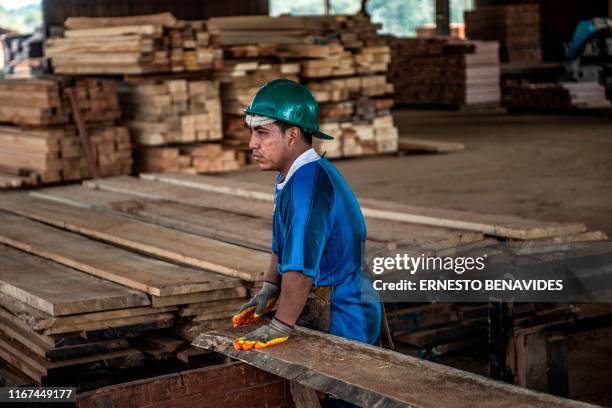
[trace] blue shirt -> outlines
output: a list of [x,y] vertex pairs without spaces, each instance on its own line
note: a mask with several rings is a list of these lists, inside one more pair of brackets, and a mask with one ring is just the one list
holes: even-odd
[[313,286],[333,286],[331,297],[330,333],[358,341],[375,344],[379,341],[381,322],[381,307],[378,295],[372,286],[370,277],[363,265],[366,230],[365,221],[358,203],[351,189],[335,167],[327,159],[319,157],[312,149],[303,154],[295,161],[283,182],[277,184],[273,222],[273,252],[278,256],[278,271],[281,275],[287,271],[299,271],[313,279]]

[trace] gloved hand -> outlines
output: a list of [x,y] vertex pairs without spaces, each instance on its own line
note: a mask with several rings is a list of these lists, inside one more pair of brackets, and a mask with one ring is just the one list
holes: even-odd
[[267,325],[262,326],[250,333],[233,341],[234,350],[249,350],[253,348],[257,349],[261,349],[285,342],[293,331],[293,327],[289,326],[275,318]]
[[267,313],[273,309],[276,303],[280,289],[278,285],[266,281],[259,292],[248,302],[241,307],[237,314],[233,316],[232,321],[234,327],[242,325],[254,323],[263,315]]

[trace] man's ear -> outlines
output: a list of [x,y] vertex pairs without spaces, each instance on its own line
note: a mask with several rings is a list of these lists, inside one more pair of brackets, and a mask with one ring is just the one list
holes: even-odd
[[288,146],[292,146],[298,142],[300,137],[300,132],[298,128],[296,127],[290,127],[287,131],[288,134],[286,136],[288,137],[287,142]]

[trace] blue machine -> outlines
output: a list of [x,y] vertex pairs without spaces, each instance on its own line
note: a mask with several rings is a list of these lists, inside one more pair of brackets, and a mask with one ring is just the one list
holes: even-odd
[[572,39],[566,50],[566,67],[568,72],[574,81],[597,81],[605,86],[608,99],[612,100],[612,20],[604,18],[593,18],[593,19],[581,21],[577,26]]

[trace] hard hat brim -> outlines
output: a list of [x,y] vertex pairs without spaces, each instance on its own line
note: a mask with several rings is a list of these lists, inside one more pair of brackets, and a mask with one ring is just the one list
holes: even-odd
[[315,130],[304,128],[302,124],[292,122],[280,117],[267,113],[262,113],[255,110],[251,109],[250,110],[248,106],[244,111],[246,115],[259,115],[268,117],[291,125],[296,126],[309,131],[314,135],[312,136],[323,140],[334,140],[334,137],[322,132],[319,130]]

